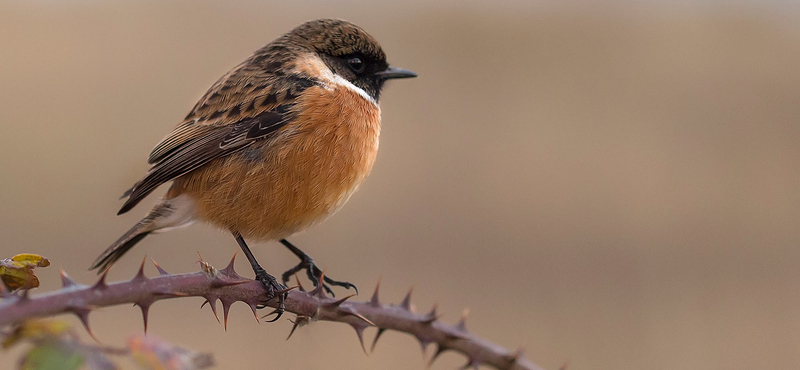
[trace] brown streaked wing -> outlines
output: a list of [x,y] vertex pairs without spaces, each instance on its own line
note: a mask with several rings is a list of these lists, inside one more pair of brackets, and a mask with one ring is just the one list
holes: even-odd
[[168,153],[185,142],[190,140],[195,137],[203,135],[202,129],[199,130],[195,120],[190,120],[182,123],[175,127],[175,129],[157,144],[151,152],[148,159],[148,164],[155,164]]
[[279,105],[278,97],[286,90],[290,88],[284,78],[280,78],[269,72],[245,61],[216,81],[212,86],[196,104],[183,122],[152,149],[147,163],[154,164],[169,155],[172,151],[186,143],[206,134],[208,126],[222,126],[234,124],[247,118],[251,118],[265,111],[271,110]]
[[295,99],[310,86],[319,85],[318,81],[303,73],[284,75],[263,66],[254,55],[220,78],[197,103],[181,124],[177,127],[152,150],[148,160],[153,166],[145,177],[126,193],[129,197],[118,214],[127,212],[157,187],[214,160],[242,149],[256,140],[267,137],[291,120],[288,112]]
[[118,214],[122,214],[130,210],[152,191],[162,184],[172,180],[202,166],[212,160],[223,157],[240,150],[250,145],[255,141],[269,136],[288,123],[288,109],[285,105],[274,111],[265,112],[255,117],[244,120],[231,125],[221,126],[203,126],[206,133],[183,143],[171,151],[152,167],[145,178],[140,181],[131,189],[129,197],[123,205]]

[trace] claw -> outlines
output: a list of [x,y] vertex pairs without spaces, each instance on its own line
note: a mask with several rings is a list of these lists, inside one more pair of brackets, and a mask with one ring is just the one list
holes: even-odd
[[282,303],[280,306],[268,314],[261,317],[263,319],[270,316],[274,314],[277,314],[275,318],[270,320],[265,321],[265,322],[270,323],[277,321],[282,315],[285,311],[285,307],[284,309]]
[[300,271],[305,269],[308,279],[317,287],[321,287],[328,294],[335,298],[335,294],[330,286],[339,286],[348,289],[353,288],[358,295],[358,290],[356,286],[348,282],[337,281],[325,276],[315,263],[311,257],[301,250],[293,245],[285,239],[279,241],[297,256],[301,260],[298,264],[285,272],[281,276],[284,284],[288,284],[290,277]]
[[351,288],[355,290],[357,296],[358,292],[359,294],[357,287],[353,284],[352,283],[333,280],[328,277],[324,277],[324,282],[335,286],[339,286],[345,288],[345,289],[349,289]]
[[276,314],[275,318],[265,322],[274,322],[278,320],[285,311],[285,299],[289,291],[296,287],[287,288],[278,283],[275,278],[267,273],[262,269],[256,271],[256,278],[261,282],[265,289],[267,298],[264,302],[256,308],[263,308],[267,307],[266,302],[278,297],[278,307],[270,313],[262,317],[262,319],[272,315]]

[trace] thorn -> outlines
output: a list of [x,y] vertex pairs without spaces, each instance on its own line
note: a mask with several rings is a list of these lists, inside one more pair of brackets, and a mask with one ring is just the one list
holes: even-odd
[[94,290],[103,290],[108,287],[107,286],[106,282],[107,276],[110,270],[110,266],[109,266],[101,273],[100,277],[97,282],[93,285],[91,289]]
[[286,339],[288,341],[291,337],[297,328],[300,327],[307,325],[310,321],[310,317],[309,316],[301,315],[297,315],[294,321],[291,322],[293,322],[293,326],[289,334]]
[[164,270],[155,260],[151,258],[151,261],[158,271],[161,276],[165,276],[170,274]]
[[409,290],[403,301],[401,303],[400,307],[401,307],[408,311],[411,311],[411,297],[413,290],[413,285]]
[[319,283],[319,285],[315,287],[315,289],[310,292],[310,294],[317,297],[318,298],[327,298],[327,297],[324,290],[324,281],[325,271],[323,270],[319,278],[320,285]]
[[228,318],[229,314],[229,310],[233,302],[230,302],[226,300],[221,300],[223,308],[224,326],[225,331],[227,331]]
[[88,334],[99,344],[102,344],[99,340],[95,335],[92,330],[89,324],[88,317],[91,309],[86,307],[80,308],[73,307],[71,310],[79,319],[83,325]]
[[227,270],[234,271],[234,266],[236,257],[238,253],[238,251],[239,250],[235,251],[229,263],[224,270]]
[[347,296],[335,301],[328,303],[324,304],[325,307],[330,308],[334,308],[338,307],[347,300],[355,296],[356,296],[356,294],[352,294],[348,296]]
[[363,351],[364,351],[365,355],[369,356],[369,354],[366,349],[365,346],[363,338],[363,334],[364,330],[367,326],[351,324],[351,325],[356,332],[359,342]]
[[235,260],[238,253],[238,251],[236,251],[232,257],[228,265],[222,270],[220,272],[225,275],[230,277],[239,278],[244,278],[236,272],[234,267],[235,263]]
[[146,256],[145,256],[136,275],[132,280],[133,281],[138,281],[142,282],[148,280],[144,273],[144,268],[146,260]]
[[298,324],[299,320],[300,319],[296,319],[293,323],[293,326],[289,334],[286,339],[287,342],[291,337],[295,331],[300,325]]
[[437,344],[437,348],[435,352],[431,358],[429,360],[426,366],[428,368],[430,368],[434,362],[441,354],[449,349],[449,348],[440,344]]
[[383,328],[379,328],[374,339],[373,340],[371,347],[370,352],[374,352],[374,350],[378,340],[381,336],[387,329]]
[[440,316],[437,313],[438,303],[435,303],[432,308],[430,312],[420,321],[425,324],[430,324],[437,320]]
[[257,323],[261,323],[257,314],[257,304],[252,302],[246,302],[251,309],[252,312]]
[[427,356],[427,349],[428,345],[432,342],[425,340],[418,336],[416,336],[416,337],[419,342],[421,346],[421,350],[422,354],[423,362],[426,362]]
[[460,321],[456,324],[456,328],[460,331],[463,332],[467,332],[465,324],[469,311],[469,309],[464,309]]
[[299,290],[299,291],[304,292],[306,291],[302,285],[296,272],[294,275],[294,276],[296,280],[296,284]]
[[143,320],[144,327],[144,331],[145,335],[147,333],[148,325],[149,309],[152,303],[153,302],[145,302],[141,303],[138,302],[133,304],[137,306],[141,309]]
[[355,317],[372,326],[375,326],[375,324],[362,315],[358,313],[352,308],[348,306],[343,306],[345,307],[340,306],[339,311],[344,315],[354,316]]
[[374,292],[370,301],[370,305],[374,307],[381,307],[381,305],[379,299],[379,291],[382,278],[383,277],[379,277],[375,288]]
[[62,288],[68,288],[77,285],[74,280],[69,277],[66,272],[62,269],[61,271],[60,269],[60,275],[62,283]]
[[217,297],[211,297],[213,298],[206,297],[206,301],[201,305],[201,309],[207,304],[209,305],[218,323],[222,323],[221,322],[217,313],[216,306]]
[[517,362],[522,358],[524,354],[524,350],[520,346],[517,350],[510,354],[503,357],[509,362],[513,364]]

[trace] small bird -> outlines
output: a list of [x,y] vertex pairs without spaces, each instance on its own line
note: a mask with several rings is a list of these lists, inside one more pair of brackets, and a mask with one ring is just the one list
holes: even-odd
[[109,247],[94,262],[91,269],[106,270],[147,235],[186,226],[199,220],[231,232],[251,264],[256,277],[266,288],[268,301],[279,296],[276,321],[284,311],[285,287],[261,267],[243,238],[259,241],[278,240],[300,259],[300,263],[282,275],[284,285],[292,274],[304,270],[315,285],[321,284],[330,292],[328,284],[350,288],[356,286],[326,277],[320,282],[321,272],[310,256],[284,239],[322,220],[342,207],[370,172],[377,154],[380,128],[380,94],[386,80],[416,77],[416,73],[388,65],[384,52],[376,40],[361,28],[344,20],[318,19],[301,25],[263,47],[214,83],[181,123],[151,151],[148,162],[151,166],[145,177],[123,195],[126,200],[118,214],[126,213],[160,185],[172,181],[172,185],[163,198],[146,216]]

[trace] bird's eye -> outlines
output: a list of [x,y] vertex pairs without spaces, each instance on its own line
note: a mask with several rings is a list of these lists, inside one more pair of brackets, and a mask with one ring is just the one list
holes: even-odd
[[359,73],[363,72],[365,68],[365,64],[361,58],[359,57],[352,57],[347,60],[349,66],[354,72]]

